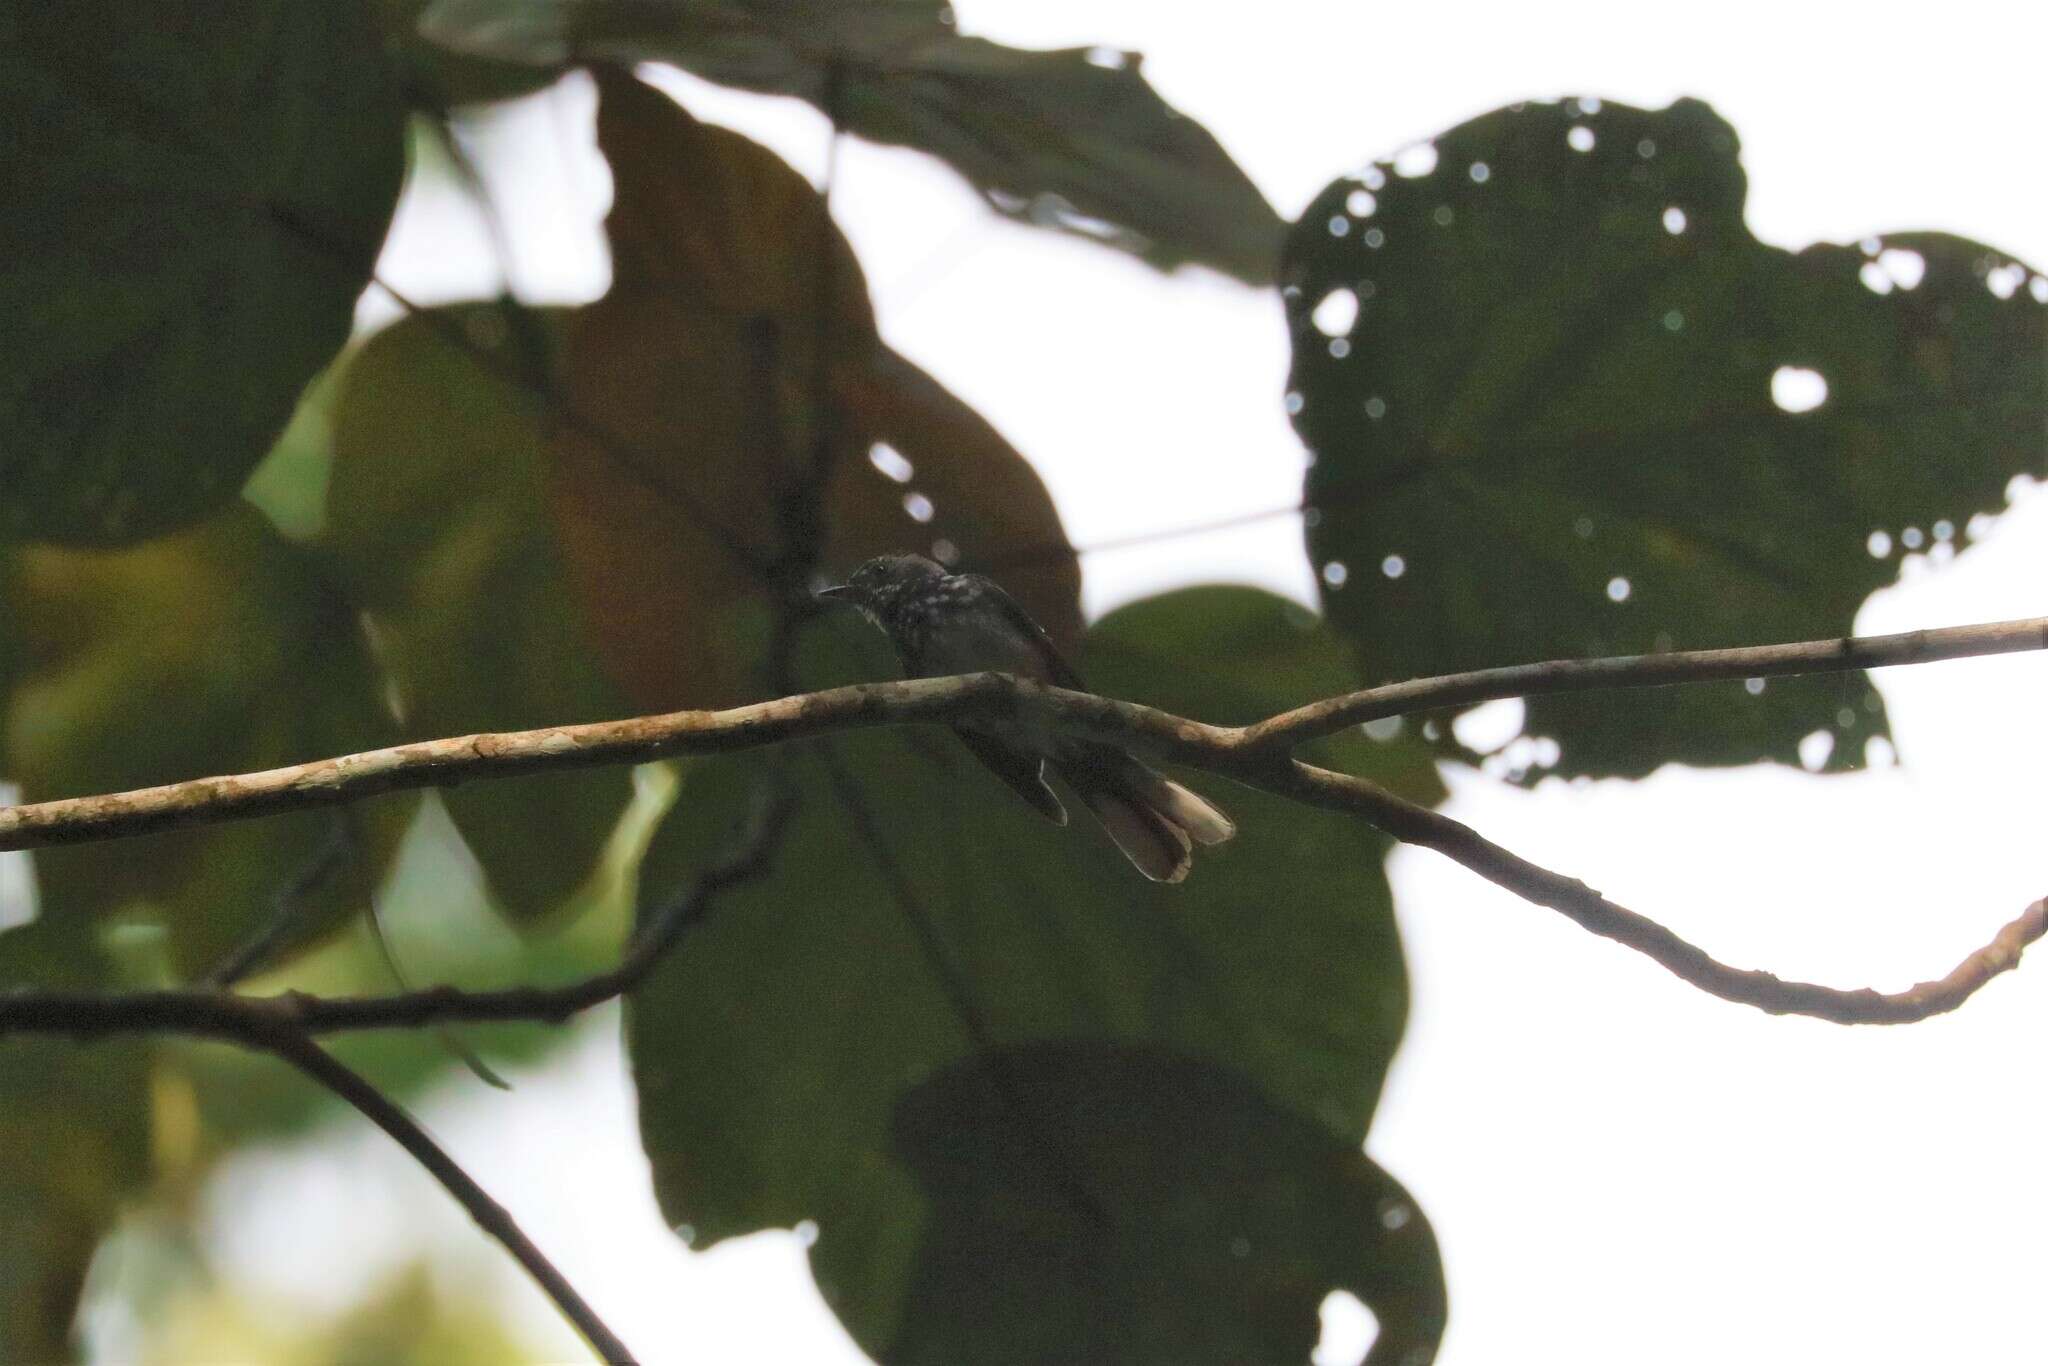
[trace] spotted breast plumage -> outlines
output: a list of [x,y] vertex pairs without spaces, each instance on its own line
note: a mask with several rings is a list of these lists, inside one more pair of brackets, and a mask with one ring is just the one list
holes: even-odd
[[[961,726],[954,729],[970,752],[1043,816],[1061,825],[1068,821],[1065,807],[1046,779],[1048,769],[1064,781],[1100,821],[1118,848],[1147,879],[1179,883],[1191,867],[1193,845],[1217,845],[1235,834],[1234,824],[1214,805],[1115,746],[1041,732]],[[956,575],[920,556],[884,556],[859,566],[844,585],[822,591],[819,597],[855,606],[893,642],[907,675],[918,678],[995,670],[1059,687],[1085,691],[1087,687],[1034,620],[997,583],[980,575]]]

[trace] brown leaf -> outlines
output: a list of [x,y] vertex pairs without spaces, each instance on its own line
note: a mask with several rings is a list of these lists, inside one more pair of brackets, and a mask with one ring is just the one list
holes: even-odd
[[[765,149],[730,131],[701,124],[665,97],[620,72],[600,73],[599,145],[613,164],[616,201],[607,222],[616,262],[612,290],[571,320],[565,347],[566,410],[553,439],[550,502],[567,561],[608,669],[642,707],[723,706],[767,692],[758,664],[779,601],[875,552],[932,550],[942,540],[973,560],[995,559],[1004,549],[1066,545],[1056,513],[1038,477],[993,428],[921,371],[880,344],[858,264],[807,181]],[[1058,640],[1079,635],[1078,574],[1070,557],[1056,557],[1012,585]],[[913,462],[917,501],[867,458],[885,441]]]

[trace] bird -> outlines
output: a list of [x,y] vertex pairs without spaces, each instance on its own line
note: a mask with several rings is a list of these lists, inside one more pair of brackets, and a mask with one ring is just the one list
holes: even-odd
[[[1048,772],[1060,777],[1099,821],[1119,850],[1148,880],[1180,883],[1191,869],[1193,845],[1218,845],[1235,835],[1235,824],[1215,805],[1114,745],[1038,731],[961,725],[953,729],[970,753],[1042,816],[1063,827],[1069,822],[1065,806],[1046,780]],[[893,643],[907,677],[927,677],[993,671],[1076,691],[1088,691],[1085,683],[1033,618],[993,580],[978,574],[953,574],[934,561],[917,555],[884,555],[863,562],[843,584],[818,591],[817,599],[854,607]]]

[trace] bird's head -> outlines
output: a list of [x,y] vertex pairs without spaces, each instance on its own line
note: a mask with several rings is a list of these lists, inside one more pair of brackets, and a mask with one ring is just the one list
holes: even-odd
[[907,595],[923,590],[948,574],[945,569],[931,560],[915,555],[888,555],[870,559],[853,571],[846,583],[819,591],[815,596],[821,600],[854,606],[874,620],[886,616],[891,606]]

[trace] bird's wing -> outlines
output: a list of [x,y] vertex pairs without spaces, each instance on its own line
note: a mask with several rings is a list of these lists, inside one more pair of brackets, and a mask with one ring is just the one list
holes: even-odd
[[1075,669],[1065,660],[1042,627],[994,581],[983,576],[969,576],[988,597],[989,603],[998,610],[1007,622],[1019,630],[1034,648],[1044,664],[1047,680],[1057,686],[1077,691],[1087,691],[1087,686]]
[[955,728],[954,732],[971,754],[1042,815],[1057,825],[1067,825],[1068,818],[1063,804],[1045,781],[1042,756],[1009,746],[993,736],[963,728]]

